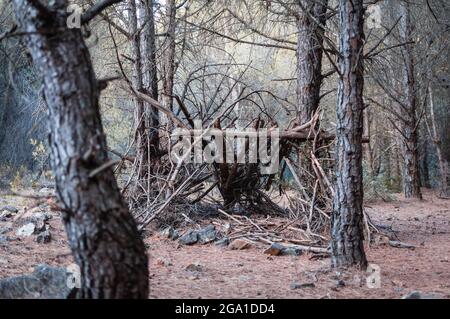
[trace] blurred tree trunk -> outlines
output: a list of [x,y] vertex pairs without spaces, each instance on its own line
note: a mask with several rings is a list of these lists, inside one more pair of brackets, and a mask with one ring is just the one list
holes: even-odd
[[[158,100],[157,66],[156,59],[156,42],[154,14],[154,0],[142,0],[140,2],[143,15],[142,21],[145,24],[141,32],[141,48],[143,63],[143,88],[145,93],[151,96],[154,100]],[[150,173],[153,166],[154,168],[159,160],[159,135],[158,131],[159,125],[159,113],[157,109],[151,105],[145,104],[147,135],[148,133],[148,143],[150,147]]]
[[49,143],[58,199],[62,207],[62,217],[67,233],[70,246],[76,262],[80,266],[82,286],[77,297],[86,298],[148,298],[148,276],[147,259],[143,242],[138,233],[135,222],[122,199],[106,152],[106,140],[101,121],[99,107],[99,86],[94,73],[88,49],[85,44],[80,29],[68,29],[66,25],[66,0],[58,1],[48,8],[39,2],[30,0],[14,0],[13,5],[18,22],[23,30],[33,34],[24,38],[35,63],[43,77],[45,97],[49,113],[50,138]]
[[340,56],[339,61],[340,80],[338,90],[336,145],[336,173],[335,194],[333,206],[331,235],[332,265],[336,267],[345,267],[356,265],[362,268],[367,267],[367,262],[363,244],[363,208],[362,157],[363,112],[364,106],[363,102],[364,72],[363,66],[364,14],[363,0],[340,0],[339,5],[340,32],[339,41]]
[[371,134],[371,129],[370,125],[372,120],[371,113],[369,108],[366,108],[365,113],[364,119],[364,123],[365,135],[369,138],[369,142],[365,145],[365,149],[367,164],[367,169],[370,180],[373,181],[375,177],[375,171],[373,155],[373,151],[371,142],[373,142],[373,138]]
[[410,6],[409,2],[403,2],[400,6],[402,15],[400,30],[403,43],[411,43],[405,45],[403,51],[403,89],[405,97],[405,102],[401,106],[403,118],[401,119],[402,129],[402,144],[403,166],[403,188],[405,197],[410,198],[412,197],[421,199],[419,162],[418,149],[418,138],[417,134],[418,128],[418,122],[416,112],[417,106],[417,102],[415,86],[415,73],[413,51],[411,42],[413,42]]
[[[157,87],[156,60],[155,53],[156,49],[155,42],[155,35],[152,0],[138,1],[138,6],[135,0],[128,0],[130,31],[132,35],[131,45],[132,59],[132,86],[136,91],[145,93],[157,100]],[[159,115],[157,110],[149,104],[135,97],[134,124],[135,133],[134,140],[136,149],[137,181],[135,191],[139,193],[146,193],[149,197],[151,180],[150,177],[155,167],[157,167],[159,143],[159,136],[158,132],[159,120]]]
[[421,160],[421,164],[420,166],[422,170],[421,175],[423,180],[421,184],[421,186],[425,187],[426,188],[431,188],[430,180],[429,167],[428,163],[429,159],[428,152],[428,141],[424,141],[421,143],[422,149],[422,153],[420,158]]
[[438,158],[440,175],[440,196],[446,198],[450,198],[450,181],[449,166],[447,161],[443,155],[442,148],[442,141],[441,141],[437,123],[435,115],[434,103],[434,99],[433,94],[431,86],[429,89],[430,105],[431,130],[431,133],[434,144],[436,147],[436,153]]
[[176,20],[176,4],[175,0],[166,0],[165,25],[166,28],[165,33],[165,38],[162,47],[162,70],[163,84],[162,103],[167,109],[173,110],[173,97],[172,99],[174,83],[175,63],[175,46]]

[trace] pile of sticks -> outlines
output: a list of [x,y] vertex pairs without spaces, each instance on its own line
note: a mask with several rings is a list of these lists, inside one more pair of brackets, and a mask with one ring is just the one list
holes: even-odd
[[294,247],[301,250],[317,253],[327,253],[326,241],[321,238],[316,237],[311,234],[304,228],[304,224],[299,220],[287,220],[283,218],[272,217],[268,216],[264,218],[252,218],[247,216],[237,215],[232,215],[219,208],[219,211],[225,219],[214,219],[213,224],[220,228],[230,241],[238,239],[243,239],[257,246],[265,246],[277,243],[281,244],[286,247]]

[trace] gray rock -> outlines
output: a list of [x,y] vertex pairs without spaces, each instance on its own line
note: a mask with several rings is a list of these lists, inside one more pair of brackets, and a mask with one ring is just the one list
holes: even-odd
[[198,231],[198,241],[203,244],[209,243],[215,240],[217,236],[216,230],[214,225],[208,225],[208,226]]
[[182,244],[187,245],[192,245],[198,242],[198,232],[193,230],[189,230],[188,232],[179,238],[179,240]]
[[230,241],[228,237],[223,237],[223,238],[216,241],[215,244],[216,245],[221,247],[225,247],[229,245]]
[[294,290],[298,289],[309,288],[315,288],[315,284],[313,283],[295,283],[295,282],[290,284],[290,289]]
[[75,291],[67,286],[67,280],[68,276],[65,268],[57,268],[46,265],[38,265],[31,275],[24,275],[7,278],[0,280],[0,299],[65,299],[71,296]]
[[215,240],[217,236],[217,233],[214,225],[210,225],[200,230],[190,230],[185,234],[179,238],[179,241],[183,244],[188,245],[192,245],[196,243],[200,243],[204,244],[209,243]]
[[10,205],[6,205],[5,207],[4,205],[0,211],[7,211],[11,213],[17,213],[19,210],[15,207]]
[[38,236],[36,238],[37,243],[49,243],[51,240],[51,235],[49,231],[50,230],[46,230],[38,234]]
[[5,234],[13,230],[12,223],[7,223],[1,227],[0,228],[0,235]]
[[29,220],[33,222],[39,222],[41,221],[46,222],[51,219],[53,218],[52,214],[51,214],[47,212],[36,212],[31,216]]
[[19,228],[16,232],[16,235],[20,237],[27,237],[32,235],[35,231],[36,227],[34,223],[28,223]]
[[8,236],[2,235],[0,235],[0,245],[4,246],[7,245],[7,244],[9,240]]
[[420,291],[413,291],[403,296],[402,299],[443,299],[443,296],[435,294],[425,293],[424,293]]

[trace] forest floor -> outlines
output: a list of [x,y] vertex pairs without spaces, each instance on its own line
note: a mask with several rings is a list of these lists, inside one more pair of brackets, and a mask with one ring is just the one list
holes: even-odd
[[[389,202],[378,202],[367,204],[366,209],[375,225],[392,229],[399,241],[415,245],[415,249],[396,248],[381,243],[365,246],[369,263],[379,267],[380,271],[380,288],[370,288],[364,283],[368,273],[353,271],[338,273],[330,269],[330,258],[312,259],[308,253],[298,256],[270,256],[263,253],[264,249],[256,246],[245,250],[232,250],[212,244],[188,246],[180,245],[178,241],[163,238],[156,232],[145,239],[150,259],[150,298],[400,298],[406,294],[416,290],[442,298],[450,298],[450,201],[438,198],[434,192],[424,189],[424,201],[406,200],[400,195],[394,195],[396,200]],[[10,220],[0,220],[0,230],[3,229],[3,236],[10,236],[9,240],[0,244],[0,278],[32,272],[35,265],[44,263],[56,266],[66,266],[72,262],[63,226],[57,215],[49,221],[52,240],[48,244],[37,244],[35,236],[20,238],[14,235],[20,224],[20,215]],[[13,205],[21,210],[32,202],[15,198],[2,198],[0,202],[0,208],[8,204]],[[185,270],[193,264],[196,271]],[[294,290],[292,284],[297,284]]]

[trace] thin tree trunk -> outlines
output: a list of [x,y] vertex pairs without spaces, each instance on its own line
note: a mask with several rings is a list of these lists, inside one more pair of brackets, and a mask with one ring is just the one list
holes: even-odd
[[339,7],[340,31],[340,51],[339,68],[341,77],[339,82],[337,107],[336,158],[336,173],[335,196],[333,205],[331,237],[332,263],[333,267],[346,267],[356,265],[365,269],[367,262],[363,242],[363,203],[362,160],[363,110],[363,89],[364,85],[363,66],[363,47],[364,33],[363,29],[364,15],[363,0],[340,0]]
[[36,65],[43,76],[45,97],[49,113],[51,162],[55,177],[57,194],[62,210],[62,218],[67,232],[69,244],[75,259],[81,270],[81,287],[78,296],[84,298],[148,298],[148,276],[147,259],[143,242],[138,233],[135,222],[122,199],[112,169],[108,166],[102,166],[108,163],[105,135],[102,126],[99,109],[99,86],[95,77],[89,53],[81,33],[80,29],[68,29],[66,25],[66,1],[59,1],[51,7],[47,8],[30,0],[13,0],[14,8],[18,22],[23,30],[33,34],[25,37],[26,43]]
[[[136,156],[134,165],[137,165],[137,180],[135,192],[140,193],[144,193],[148,191],[148,175],[150,166],[148,161],[149,157],[149,146],[147,142],[147,115],[144,102],[140,99],[136,98],[134,100],[135,105],[134,112],[134,142],[136,150]],[[139,92],[143,92],[143,62],[141,50],[141,39],[139,29],[139,19],[138,8],[135,0],[128,0],[128,10],[130,33],[132,35],[131,44],[132,68],[132,85],[134,89]]]
[[[156,61],[155,25],[153,8],[154,4],[154,0],[141,0],[141,9],[143,13],[143,20],[146,23],[141,34],[141,41],[143,64],[143,88],[146,93],[150,95],[153,99],[158,100],[157,66]],[[159,113],[157,109],[150,105],[145,105],[148,132],[149,136],[150,151],[152,160],[156,157],[159,150],[159,136],[158,132],[159,122]]]
[[163,54],[162,63],[163,89],[162,102],[165,107],[173,111],[173,97],[172,99],[174,83],[175,63],[175,43],[176,21],[175,22],[176,14],[176,5],[175,0],[166,0],[166,14],[165,16],[166,36],[163,43],[162,50]]
[[438,158],[440,175],[440,196],[447,198],[450,198],[450,181],[449,166],[446,160],[443,155],[442,148],[442,143],[437,126],[434,107],[434,99],[431,86],[429,89],[430,105],[430,115],[432,127],[432,135],[433,141],[436,147],[436,153]]
[[369,138],[369,142],[365,145],[365,149],[367,164],[367,168],[369,177],[371,181],[373,181],[375,176],[375,172],[373,155],[373,151],[371,143],[372,140],[370,122],[371,124],[371,115],[370,110],[368,107],[365,112],[364,121],[365,135]]
[[[405,103],[402,107],[403,113],[403,118],[401,119],[402,127],[402,134],[403,174],[403,187],[405,198],[422,198],[420,187],[420,172],[419,167],[418,144],[417,129],[418,131],[418,122],[416,114],[417,103],[415,87],[415,79],[414,60],[411,43],[404,46],[403,81],[403,88],[405,96]],[[409,2],[402,2],[401,7],[402,18],[401,27],[401,33],[402,39],[405,43],[413,41],[412,34],[412,29],[410,13],[410,6]]]
[[[153,4],[153,0],[139,0],[137,5],[135,0],[128,0],[129,14],[130,32],[133,36],[131,46],[133,64],[132,85],[136,91],[143,92],[150,95],[157,100],[158,89],[157,88],[155,31],[154,27]],[[159,123],[159,113],[153,106],[137,98],[135,99],[134,122],[135,135],[134,139],[136,150],[137,179],[138,181],[135,191],[141,193],[150,193],[151,175],[157,165],[159,148],[159,135],[158,131]]]
[[425,142],[421,143],[422,149],[423,150],[421,156],[421,165],[422,171],[421,175],[423,179],[423,184],[422,186],[426,188],[431,188],[429,171],[428,160],[428,141],[423,141]]

